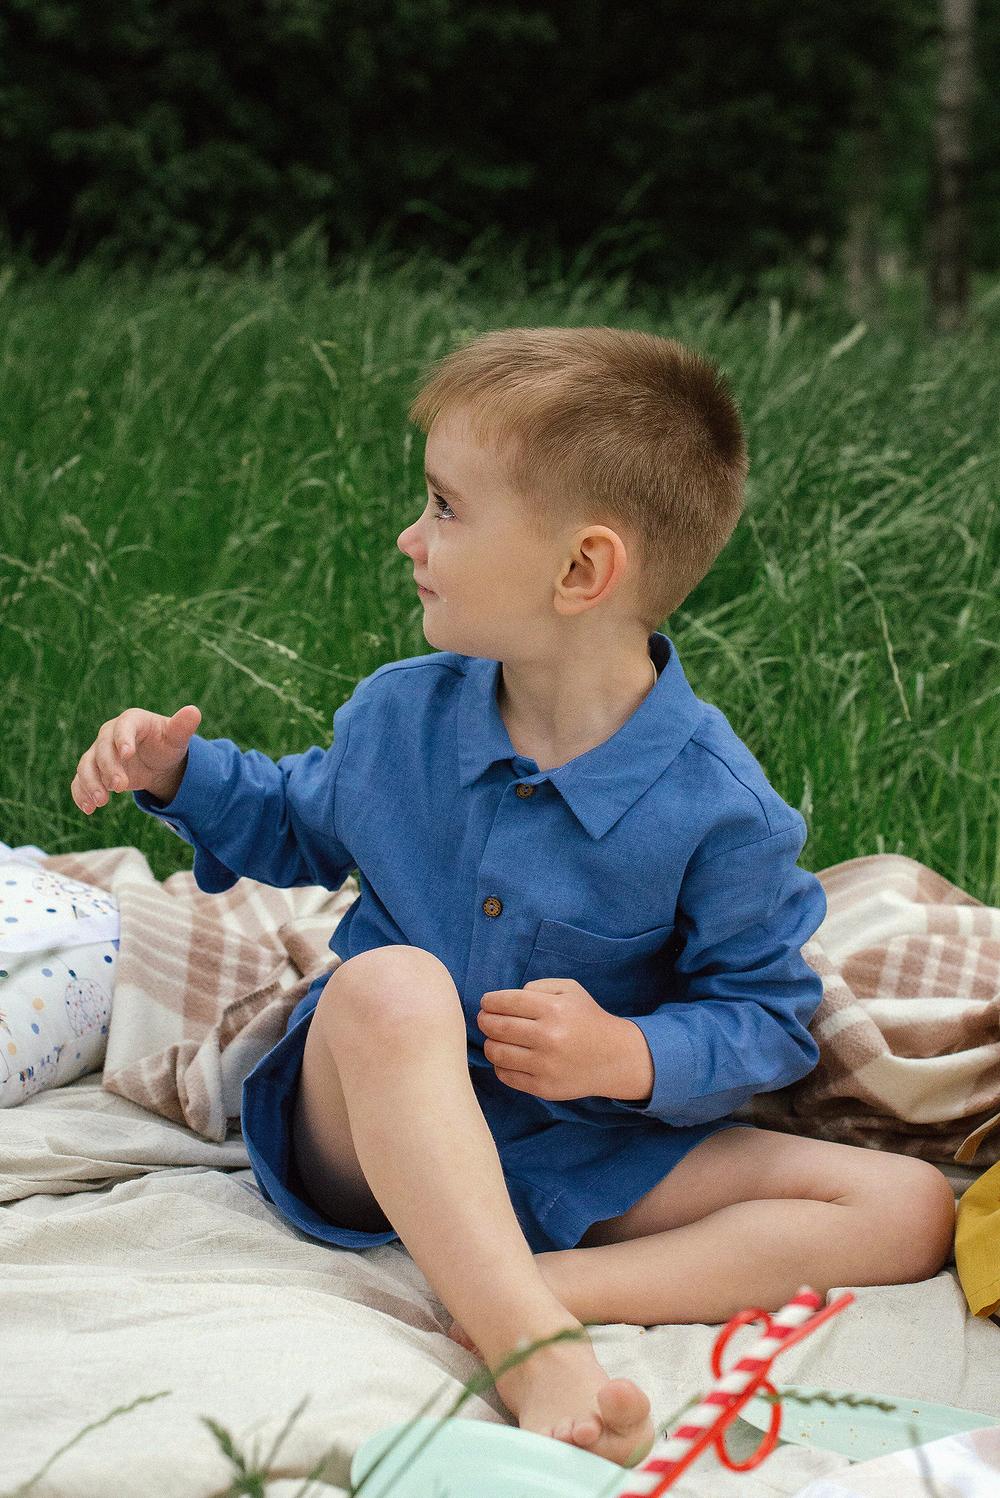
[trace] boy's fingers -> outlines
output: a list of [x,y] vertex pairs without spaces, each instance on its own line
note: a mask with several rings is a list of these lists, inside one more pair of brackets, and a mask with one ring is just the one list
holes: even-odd
[[[186,743],[195,731],[201,720],[200,710],[193,704],[188,704],[179,709],[171,716],[166,727],[166,736],[174,743]],[[181,714],[193,712],[199,714],[195,724],[189,717],[183,725],[177,721]]]
[[86,786],[81,778],[77,777],[73,783],[75,789],[73,793],[76,802],[84,812],[89,813],[97,807],[94,793]]
[[100,790],[118,789],[118,779],[124,775],[113,743],[113,734],[104,737],[100,736],[95,746],[95,761]]
[[125,740],[120,743],[114,744],[113,748],[117,751],[112,763],[112,782],[113,788],[119,791],[127,789],[128,785],[128,778],[124,763],[125,759],[133,753],[132,746],[130,740]]
[[100,780],[93,759],[89,757],[85,757],[78,770],[78,778],[80,789],[85,799],[93,800],[100,786]]

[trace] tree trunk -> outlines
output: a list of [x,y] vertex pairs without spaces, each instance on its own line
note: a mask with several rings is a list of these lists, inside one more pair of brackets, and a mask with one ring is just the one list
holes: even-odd
[[929,226],[929,294],[931,321],[935,331],[955,331],[964,321],[968,298],[968,182],[969,178],[968,117],[974,78],[973,42],[974,30],[974,0],[941,0],[941,62],[934,128],[934,151]]
[[855,175],[851,201],[848,208],[844,250],[847,304],[852,316],[871,319],[879,307],[879,261],[884,144],[881,117],[872,111],[860,120],[854,134]]

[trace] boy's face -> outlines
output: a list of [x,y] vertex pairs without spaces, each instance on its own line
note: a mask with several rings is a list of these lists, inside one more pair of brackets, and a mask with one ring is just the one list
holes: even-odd
[[[567,567],[569,586],[589,580],[572,561],[574,538],[608,528],[582,525],[543,545],[528,530],[516,496],[508,491],[493,453],[477,444],[459,414],[439,417],[432,425],[425,447],[426,505],[420,517],[397,537],[397,547],[411,560],[414,579],[432,591],[421,595],[425,636],[436,648],[491,659],[546,659],[559,647],[555,631],[562,618],[553,608],[554,588]],[[618,588],[614,602],[620,605],[625,591]]]

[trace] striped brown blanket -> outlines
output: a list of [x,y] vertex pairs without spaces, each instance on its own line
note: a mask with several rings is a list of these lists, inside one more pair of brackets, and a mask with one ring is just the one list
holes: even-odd
[[[788,1088],[756,1096],[739,1114],[765,1127],[918,1156],[939,1163],[975,1161],[984,1168],[1000,1159],[1000,909],[987,906],[917,861],[901,855],[870,855],[841,863],[818,873],[828,898],[828,915],[802,953],[823,979],[824,996],[810,1027],[820,1047],[820,1061],[808,1076]],[[335,893],[319,887],[280,890],[243,877],[226,893],[204,894],[186,870],[158,882],[138,848],[122,847],[47,856],[42,867],[102,887],[120,902],[121,932],[113,1007],[102,1078],[103,1087],[217,1142],[239,1122],[242,1080],[284,1033],[288,1017],[315,977],[338,966],[327,940],[359,892],[353,876]]]

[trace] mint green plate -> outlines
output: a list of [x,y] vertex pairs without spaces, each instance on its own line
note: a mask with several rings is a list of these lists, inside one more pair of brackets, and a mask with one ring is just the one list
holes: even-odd
[[[890,1411],[868,1406],[854,1407],[823,1403],[803,1404],[784,1398],[779,1441],[834,1451],[859,1462],[950,1435],[1000,1425],[1000,1411],[994,1416],[894,1395],[854,1395],[893,1406]],[[772,1402],[755,1395],[741,1410],[739,1417],[763,1432],[769,1428]],[[776,1386],[779,1394],[793,1393],[808,1398],[825,1392],[843,1397],[840,1390],[822,1390],[809,1386]]]
[[[635,1472],[573,1445],[507,1425],[458,1417],[443,1421],[427,1418],[419,1419],[361,1490],[359,1498],[599,1498],[611,1498],[634,1480]],[[376,1460],[406,1427],[408,1421],[378,1431],[355,1451],[350,1472],[351,1485],[359,1485]],[[436,1432],[418,1457],[413,1453],[433,1428]]]

